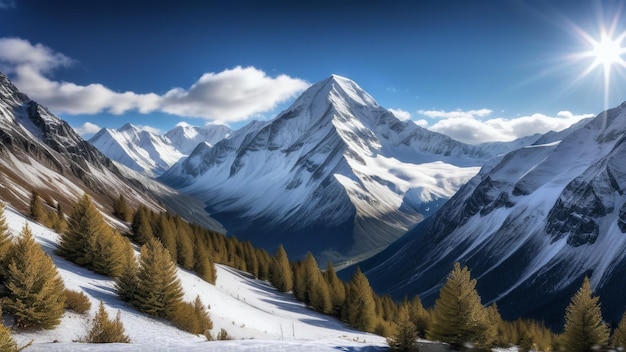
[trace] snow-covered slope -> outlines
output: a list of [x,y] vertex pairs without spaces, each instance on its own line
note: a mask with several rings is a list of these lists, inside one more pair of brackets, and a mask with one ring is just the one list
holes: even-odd
[[[67,312],[56,329],[30,332],[24,330],[13,335],[21,345],[32,340],[34,344],[25,351],[165,351],[328,351],[344,350],[377,351],[384,350],[385,341],[382,337],[353,330],[333,318],[313,312],[294,299],[292,295],[279,293],[265,282],[259,281],[228,267],[218,266],[218,278],[215,286],[205,282],[192,273],[179,269],[178,274],[185,293],[185,300],[192,301],[199,295],[204,304],[210,306],[209,314],[215,326],[211,332],[214,337],[223,327],[236,340],[210,343],[203,337],[190,334],[179,330],[166,321],[152,318],[131,308],[116,296],[113,279],[89,271],[55,255],[54,250],[58,241],[57,234],[23,217],[12,208],[7,206],[5,217],[14,236],[18,236],[24,224],[28,223],[36,239],[53,259],[67,288],[84,292],[93,304],[88,316]],[[73,342],[85,336],[90,325],[89,319],[94,315],[100,301],[104,303],[109,315],[114,317],[119,310],[126,332],[131,340],[131,344],[84,344]]]
[[102,129],[88,141],[108,157],[134,170],[151,177],[158,176],[182,158],[186,156],[199,144],[205,142],[212,144],[222,139],[230,134],[231,130],[227,126],[216,125],[204,127],[191,126],[186,124],[181,124],[163,135],[158,135],[129,124],[127,124],[118,129]]
[[204,201],[209,212],[223,223],[230,233],[272,250],[281,242],[292,256],[299,257],[309,250],[317,255],[321,262],[369,255],[383,248],[430,214],[455,193],[459,187],[477,173],[482,163],[497,153],[488,147],[467,145],[422,128],[410,121],[404,122],[382,107],[353,81],[334,75],[309,88],[286,110],[270,121],[252,123],[212,146],[200,144],[189,157],[176,164],[158,179]]
[[626,285],[623,278],[626,274],[626,104],[602,113],[582,126],[574,126],[560,142],[551,140],[553,133],[539,140],[547,144],[537,144],[516,150],[488,164],[451,199],[431,221],[416,228],[386,251],[362,265],[372,284],[381,293],[390,293],[397,297],[418,293],[427,304],[431,304],[437,296],[441,281],[456,260],[466,264],[478,281],[478,289],[486,303],[496,301],[504,317],[530,316],[542,320],[556,328],[562,328],[565,307],[585,275],[590,276],[592,286],[601,297],[605,318],[616,323],[625,309]]
[[159,211],[170,209],[189,219],[188,215],[194,215],[193,221],[216,230],[221,230],[221,225],[209,217],[197,201],[157,182],[146,178],[112,161],[83,139],[64,121],[54,116],[44,107],[31,100],[14,86],[4,74],[0,73],[0,198],[23,211],[28,209],[31,191],[35,190],[51,205],[60,204],[67,211],[84,192],[90,194],[103,210],[111,209],[113,201],[122,193],[133,208],[142,204]]

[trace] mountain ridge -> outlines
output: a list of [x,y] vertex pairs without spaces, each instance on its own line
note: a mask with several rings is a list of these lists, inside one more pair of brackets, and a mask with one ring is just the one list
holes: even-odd
[[427,208],[432,212],[478,171],[484,161],[496,154],[486,146],[470,146],[422,128],[411,121],[400,121],[353,81],[336,74],[307,88],[291,105],[272,120],[252,123],[212,146],[200,145],[188,157],[175,164],[158,179],[204,201],[210,213],[224,223],[229,233],[270,249],[281,243],[292,253],[302,257],[308,249],[325,260],[367,255],[382,249],[428,215]]
[[524,316],[544,321],[557,332],[562,328],[562,318],[567,300],[577,290],[584,276],[590,276],[592,286],[600,297],[608,320],[616,323],[621,316],[626,288],[618,281],[626,272],[626,259],[623,254],[626,244],[622,223],[624,219],[626,176],[623,157],[626,126],[626,104],[598,114],[595,118],[571,127],[560,142],[552,140],[546,135],[536,144],[513,151],[487,165],[455,194],[429,222],[409,232],[395,248],[397,253],[389,251],[361,264],[377,292],[391,294],[398,298],[405,294],[417,294],[430,306],[436,297],[442,278],[456,260],[468,266],[478,281],[478,288],[485,303],[497,302],[503,317]]

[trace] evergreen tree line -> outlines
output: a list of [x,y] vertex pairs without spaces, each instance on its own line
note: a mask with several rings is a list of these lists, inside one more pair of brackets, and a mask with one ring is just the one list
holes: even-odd
[[[80,309],[84,313],[89,309],[90,303],[86,296],[78,296],[75,291],[66,290],[63,282],[51,257],[47,255],[36,241],[28,225],[24,226],[20,234],[14,240],[9,233],[4,214],[4,206],[0,204],[0,317],[4,314],[13,315],[14,329],[51,329],[58,325],[66,309],[79,310],[76,303],[80,301]],[[29,344],[19,347],[11,335],[11,330],[0,323],[0,350],[11,352],[24,350]],[[122,334],[124,329],[118,319],[116,327]],[[129,342],[117,340],[107,342]]]
[[[69,215],[58,251],[67,258],[94,271],[117,278],[118,293],[126,301],[145,313],[170,319],[179,327],[186,325],[197,333],[205,333],[212,325],[206,311],[198,297],[194,303],[183,302],[181,285],[176,276],[176,263],[189,270],[194,270],[208,282],[215,283],[216,277],[214,263],[220,263],[249,273],[260,280],[267,280],[282,293],[292,291],[295,297],[315,310],[338,318],[355,328],[388,337],[388,341],[393,350],[406,351],[414,349],[417,337],[446,342],[458,349],[469,347],[485,350],[495,346],[518,345],[522,350],[549,351],[557,350],[584,351],[607,347],[626,347],[626,313],[611,336],[609,328],[602,320],[598,296],[594,297],[587,278],[566,311],[564,332],[557,336],[539,322],[523,319],[510,322],[502,319],[496,305],[483,306],[468,268],[456,263],[432,308],[425,310],[418,296],[397,303],[389,296],[379,296],[373,292],[366,277],[358,268],[349,283],[338,278],[331,263],[322,272],[311,252],[302,260],[291,262],[281,245],[272,257],[264,250],[254,248],[251,244],[189,223],[170,213],[156,213],[143,206],[133,212],[121,195],[114,204],[112,213],[128,223],[132,231],[124,236],[108,227],[88,196],[84,196]],[[142,247],[139,261],[135,258],[128,237]],[[31,204],[32,215],[41,214],[34,195]]]

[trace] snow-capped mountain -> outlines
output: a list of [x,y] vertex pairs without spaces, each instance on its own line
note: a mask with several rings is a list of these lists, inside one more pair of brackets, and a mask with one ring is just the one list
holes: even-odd
[[457,261],[467,265],[478,282],[478,289],[485,303],[496,302],[504,317],[528,316],[542,320],[554,328],[562,328],[562,317],[569,298],[580,286],[584,276],[588,275],[596,292],[601,298],[604,317],[611,322],[617,322],[626,308],[626,283],[626,151],[626,103],[602,113],[583,125],[573,126],[561,141],[554,141],[556,134],[545,135],[537,144],[516,150],[488,164],[472,179],[434,216],[380,254],[361,264],[374,288],[381,293],[390,293],[398,298],[418,293],[426,304],[432,304],[437,295],[441,280]]
[[187,158],[176,164],[158,179],[204,201],[209,212],[224,224],[229,233],[270,249],[282,242],[292,256],[301,256],[308,250],[321,257],[320,262],[370,255],[383,248],[433,212],[457,191],[459,187],[476,174],[484,162],[496,154],[490,147],[463,144],[446,136],[423,129],[411,121],[404,122],[382,107],[353,81],[334,75],[309,88],[286,110],[270,121],[252,123],[214,145],[201,144]]
[[7,76],[0,72],[0,199],[23,211],[27,210],[31,191],[36,190],[48,202],[60,203],[64,209],[69,210],[79,196],[86,192],[92,196],[102,209],[111,209],[112,201],[122,194],[131,205],[136,207],[142,204],[156,210],[164,210],[163,206],[173,210],[188,219],[193,215],[194,221],[215,229],[221,229],[221,225],[207,215],[195,200],[181,193],[140,175],[108,158],[81,137],[64,121],[54,116],[44,107],[31,100],[11,83]]
[[227,126],[216,125],[204,127],[191,126],[183,123],[161,136],[142,129],[131,124],[126,124],[118,129],[103,128],[88,141],[108,157],[134,170],[151,177],[158,176],[182,158],[186,156],[199,144],[205,142],[212,144],[222,139],[230,134],[231,130]]
[[185,123],[179,123],[176,127],[165,133],[164,137],[168,140],[171,145],[183,154],[187,156],[200,144],[204,142],[212,145],[229,136],[232,132],[230,128],[224,125],[207,125],[203,127],[190,125]]

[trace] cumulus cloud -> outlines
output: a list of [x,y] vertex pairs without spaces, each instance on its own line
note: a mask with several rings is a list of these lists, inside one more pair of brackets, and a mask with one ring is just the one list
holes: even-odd
[[211,120],[230,122],[242,121],[254,115],[272,110],[280,103],[292,97],[310,86],[305,81],[284,75],[280,75],[274,78],[267,76],[264,72],[252,67],[236,67],[217,73],[206,73],[194,84],[188,89],[176,88],[169,91],[162,97],[162,110],[175,115],[201,117]]
[[93,123],[89,122],[85,122],[83,125],[75,128],[74,129],[77,133],[83,137],[83,138],[88,137],[98,132],[101,128],[101,127]]
[[73,65],[74,61],[66,56],[40,44],[33,45],[29,41],[18,38],[0,38],[0,68],[14,76],[13,82],[24,92],[56,113],[77,114],[94,114],[105,112],[119,115],[131,111],[142,113],[149,113],[159,111],[183,117],[195,117],[223,123],[242,121],[254,116],[273,110],[278,105],[307,88],[309,84],[302,80],[284,75],[273,77],[267,76],[264,72],[253,67],[237,67],[217,73],[205,73],[189,88],[173,88],[162,96],[154,93],[118,92],[114,91],[101,84],[78,85],[70,82],[59,82],[48,78],[50,72],[56,68]]
[[419,114],[432,118],[450,119],[453,118],[464,118],[471,119],[476,118],[485,117],[491,114],[492,110],[488,109],[484,109],[464,111],[459,109],[453,111],[433,110],[418,110]]
[[402,110],[403,109],[397,109],[389,108],[391,109],[387,109],[399,119],[403,121],[409,120],[411,119],[411,115],[410,112]]
[[585,114],[577,115],[567,111],[560,111],[555,117],[538,113],[528,116],[523,116],[512,118],[499,117],[487,118],[493,111],[489,109],[467,111],[457,110],[449,112],[443,111],[421,111],[417,112],[428,117],[441,119],[428,128],[433,131],[445,134],[459,141],[470,144],[497,141],[508,141],[538,133],[542,134],[551,131],[560,131],[585,118],[592,117],[592,114]]

